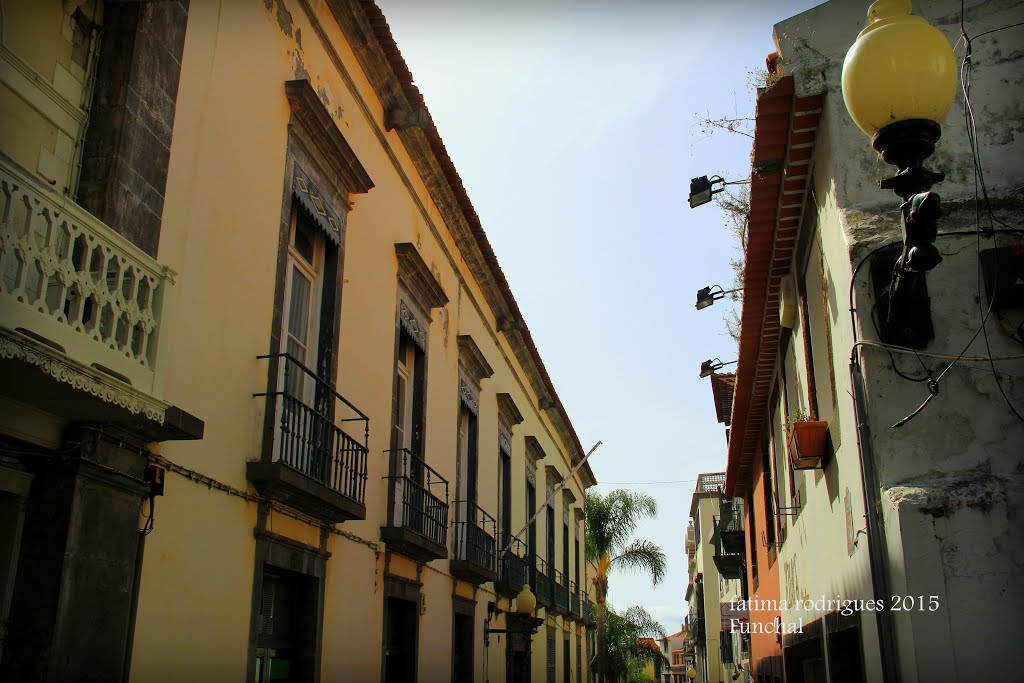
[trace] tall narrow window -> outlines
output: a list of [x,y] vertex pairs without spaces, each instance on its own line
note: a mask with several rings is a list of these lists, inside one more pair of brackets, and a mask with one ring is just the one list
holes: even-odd
[[334,357],[338,248],[326,239],[322,231],[296,203],[291,215],[280,352],[286,355],[280,363],[281,409],[281,429],[275,444],[276,457],[315,479],[326,482],[330,478],[332,441],[335,436],[332,374]]
[[505,549],[511,538],[512,526],[511,473],[511,455],[502,447],[500,453],[499,485],[500,499],[500,528],[501,536],[500,547]]
[[460,486],[459,497],[471,503],[470,508],[477,503],[477,474],[478,470],[477,437],[477,416],[464,401],[460,406],[458,426],[459,453],[458,457],[460,464]]
[[531,567],[535,566],[535,560],[537,553],[537,524],[536,520],[533,516],[536,509],[536,488],[534,483],[528,480],[526,487],[526,514],[528,519],[533,518],[528,527],[527,538],[528,553]]
[[315,632],[311,624],[316,611],[313,600],[315,591],[312,578],[268,566],[264,571],[259,607],[259,621],[256,648],[256,682],[261,683],[272,681],[298,681],[311,680],[313,672],[309,670],[310,661],[308,654]]
[[[496,396],[498,411],[498,451],[499,455],[498,512],[499,549],[510,547],[513,529],[512,510],[512,428],[522,422],[523,418],[510,394],[498,392]],[[514,552],[519,556],[523,554],[522,546],[517,543]],[[527,509],[527,518],[532,513]]]
[[[322,280],[324,241],[301,211],[293,211],[289,252],[289,268],[286,294],[285,331],[282,350],[290,356],[301,366],[312,369],[316,364],[316,357],[323,287]],[[286,389],[290,395],[309,405],[313,396],[306,391],[313,386],[305,372],[295,367],[296,371],[288,370]]]
[[568,584],[570,574],[569,535],[569,529],[567,511],[565,517],[564,515],[562,542],[562,567],[564,579]]
[[548,625],[546,637],[546,650],[547,676],[546,678],[548,683],[556,683],[556,671],[555,628]]
[[746,506],[748,516],[750,531],[750,548],[749,552],[751,571],[751,576],[754,592],[758,587],[758,549],[759,541],[756,521],[755,508],[753,504],[753,493],[751,490]]
[[545,528],[547,536],[546,551],[546,558],[550,572],[555,566],[555,512],[553,506],[549,505],[546,508],[546,523]]
[[574,579],[578,590],[583,590],[583,587],[580,582],[580,564],[581,560],[580,555],[580,547],[579,538],[577,535],[574,539],[574,556],[575,560]]
[[764,501],[765,519],[764,525],[768,544],[773,545],[776,537],[774,520],[775,516],[774,503],[775,491],[772,473],[771,450],[766,437],[762,446],[762,474]]
[[393,449],[404,450],[419,459],[424,457],[422,446],[425,388],[425,354],[422,348],[415,343],[412,337],[404,328],[400,334],[396,373],[394,399],[394,418]]

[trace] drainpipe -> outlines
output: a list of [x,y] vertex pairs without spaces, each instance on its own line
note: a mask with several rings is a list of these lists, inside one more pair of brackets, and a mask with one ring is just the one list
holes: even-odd
[[882,667],[882,683],[899,683],[899,671],[896,664],[894,648],[894,630],[889,606],[891,601],[887,572],[887,562],[885,554],[884,531],[881,521],[881,503],[877,478],[874,465],[863,383],[863,378],[855,349],[850,364],[850,374],[854,397],[855,416],[857,423],[857,442],[867,525],[868,548],[873,597],[877,601],[882,601],[883,609],[875,611],[878,631],[878,645]]

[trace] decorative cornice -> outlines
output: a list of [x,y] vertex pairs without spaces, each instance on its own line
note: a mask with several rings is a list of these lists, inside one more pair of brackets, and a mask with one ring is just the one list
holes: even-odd
[[510,455],[512,451],[511,435],[508,429],[504,425],[499,424],[498,435],[499,449]]
[[526,477],[529,484],[536,486],[536,463],[532,463],[528,461],[525,469],[526,473]]
[[314,144],[315,148],[324,155],[324,159],[338,176],[346,192],[351,193],[366,193],[375,186],[373,182],[340,131],[308,79],[298,79],[285,82],[285,92],[292,111],[291,125],[299,125]]
[[537,461],[544,459],[546,455],[535,436],[527,435],[525,438],[525,449],[528,463],[535,467],[537,466]]
[[545,465],[545,473],[549,488],[555,487],[562,482],[563,476],[554,465]]
[[563,499],[565,502],[567,507],[575,503],[577,499],[575,495],[571,489],[567,485],[563,490]]
[[398,261],[398,277],[414,298],[416,304],[426,312],[430,312],[433,308],[445,306],[449,300],[440,283],[424,261],[413,243],[395,243],[395,250]]
[[577,524],[582,523],[585,519],[585,509],[581,506],[573,508]]
[[93,374],[91,369],[79,365],[73,361],[60,359],[27,340],[16,339],[9,336],[7,331],[3,330],[0,334],[0,359],[15,359],[35,366],[55,379],[94,396],[105,402],[121,407],[133,414],[141,415],[162,425],[169,406],[126,385],[115,385]]
[[498,407],[499,422],[510,430],[513,426],[523,422],[523,416],[509,393],[497,393],[496,396]]
[[493,376],[494,372],[481,351],[470,335],[464,334],[457,337],[459,352],[459,364],[469,380],[478,386],[482,380]]
[[475,415],[479,413],[479,399],[473,388],[464,380],[461,378],[459,384],[460,396],[463,402],[471,411]]
[[427,334],[425,328],[417,317],[404,301],[400,301],[399,310],[399,321],[402,328],[406,331],[421,350],[426,351]]
[[387,110],[384,118],[385,130],[389,131],[394,130],[404,130],[410,128],[424,128],[430,124],[430,118],[426,110],[422,108],[412,110],[397,108]]

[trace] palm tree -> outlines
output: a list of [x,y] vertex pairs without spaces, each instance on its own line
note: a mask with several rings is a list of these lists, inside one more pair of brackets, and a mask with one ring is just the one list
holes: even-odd
[[603,681],[608,682],[607,653],[605,638],[606,616],[606,604],[609,574],[613,569],[641,570],[649,572],[655,585],[659,583],[665,574],[667,559],[659,546],[647,540],[632,540],[631,536],[641,518],[657,514],[657,505],[653,498],[646,494],[624,490],[615,490],[606,495],[587,492],[585,498],[587,519],[586,542],[586,559],[596,567],[593,579],[597,609],[597,640],[598,670]]
[[643,607],[633,606],[621,613],[616,612],[611,606],[606,604],[605,639],[607,649],[605,663],[609,680],[619,683],[637,683],[652,680],[643,673],[647,664],[664,661],[664,657],[658,647],[648,647],[641,643],[642,638],[663,638],[666,632]]

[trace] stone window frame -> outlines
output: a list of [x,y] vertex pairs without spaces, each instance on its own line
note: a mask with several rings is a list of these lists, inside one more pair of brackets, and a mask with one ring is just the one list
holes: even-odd
[[260,613],[264,574],[267,566],[273,567],[304,576],[313,581],[316,589],[314,613],[304,615],[307,630],[312,636],[313,643],[309,646],[312,652],[311,662],[312,682],[317,683],[320,679],[321,659],[322,653],[326,566],[331,554],[325,548],[325,535],[321,533],[321,548],[316,548],[277,534],[257,528],[254,533],[256,545],[247,663],[247,680],[255,679],[256,654],[260,624]]
[[[272,320],[268,353],[274,355],[283,348],[285,301],[293,214],[301,209],[323,232],[325,239],[337,248],[337,271],[334,290],[330,293],[333,300],[334,318],[331,324],[331,340],[325,380],[336,385],[344,272],[346,232],[348,227],[348,214],[354,209],[355,195],[368,192],[375,185],[307,79],[285,81],[284,92],[291,111],[284,166],[285,174],[279,221]],[[277,404],[274,396],[281,374],[281,358],[273,357],[268,361],[267,392],[265,403],[261,461],[268,462],[273,459]]]
[[[387,635],[389,627],[387,600],[393,598],[414,604],[418,615],[422,615],[423,599],[423,584],[419,581],[415,581],[394,575],[389,573],[384,575],[382,603],[383,612],[382,617],[381,662],[380,668],[381,682],[383,683],[386,672],[386,650],[388,639]],[[415,643],[414,648],[413,667],[417,680],[419,672],[418,662],[421,618],[417,618]]]
[[[466,438],[476,441],[465,444],[459,438],[456,453],[456,499],[468,499],[470,481],[465,483],[465,491],[463,491],[463,453],[474,452],[478,466],[480,461],[479,442],[479,416],[481,385],[484,380],[493,376],[494,371],[487,361],[484,355],[470,335],[462,334],[457,336],[459,388],[456,414],[459,421],[456,432],[461,436],[462,407],[466,408],[476,422],[475,428],[467,431]],[[472,482],[478,497],[479,483],[479,466],[476,473],[477,481]]]
[[[504,515],[505,493],[504,488],[508,488],[509,506],[509,536],[513,533],[514,525],[512,521],[514,506],[511,501],[512,495],[511,466],[513,454],[512,431],[515,426],[522,423],[524,418],[509,393],[499,392],[496,396],[498,412],[498,443],[499,465],[502,458],[509,458],[509,480],[506,484],[499,475],[497,483],[498,489],[498,513],[497,521],[499,534],[503,533],[505,519]],[[529,512],[523,521],[528,520]],[[504,539],[505,544],[511,539]]]
[[[429,329],[433,319],[433,308],[444,308],[450,300],[436,275],[429,268],[414,244],[407,242],[399,242],[394,245],[397,264],[397,299],[395,309],[395,324],[392,397],[396,396],[398,389],[398,368],[402,333],[406,333],[423,353],[423,385],[422,390],[424,399],[421,441],[425,443],[427,423],[426,416],[426,400],[429,384]],[[388,441],[392,452],[399,447],[394,442],[394,426],[397,419],[397,407],[393,399],[390,424],[392,433]],[[422,459],[426,462],[426,452]]]

